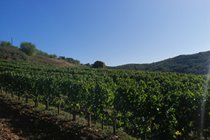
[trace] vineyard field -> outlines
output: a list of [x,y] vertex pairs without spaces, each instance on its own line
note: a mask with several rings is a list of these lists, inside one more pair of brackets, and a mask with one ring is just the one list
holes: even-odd
[[[142,139],[161,140],[165,139],[178,140],[199,139],[202,131],[204,139],[210,139],[210,88],[208,79],[206,75],[183,74],[168,72],[152,72],[124,70],[112,70],[104,68],[100,69],[87,68],[81,67],[65,68],[33,63],[25,61],[12,61],[0,60],[0,90],[13,96],[20,98],[24,98],[26,105],[29,99],[34,100],[34,106],[37,107],[40,103],[45,105],[47,111],[51,105],[57,108],[58,115],[61,110],[71,113],[73,117],[73,121],[77,121],[77,116],[83,115],[87,116],[88,127],[91,127],[91,120],[97,121],[101,123],[101,130],[105,124],[113,127],[113,133],[117,135],[116,130],[121,129],[131,136]],[[205,99],[204,125],[201,129],[201,106],[205,92],[207,92],[207,96]],[[207,87],[207,91],[204,88]]]

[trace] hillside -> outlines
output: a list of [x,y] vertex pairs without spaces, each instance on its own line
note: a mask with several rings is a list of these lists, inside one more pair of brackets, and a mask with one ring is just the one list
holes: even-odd
[[[110,67],[108,68],[115,69],[122,69],[133,70],[154,71],[168,72],[187,73],[200,74],[204,74],[208,73],[210,61],[210,51],[205,51],[207,52],[202,52],[194,54],[188,55],[182,55],[172,58],[171,58],[161,61],[148,64],[127,64],[114,67]],[[0,59],[11,60],[16,60],[25,61],[44,64],[61,67],[70,67],[81,66],[79,61],[72,58],[67,58],[63,56],[61,56],[51,55],[35,48],[36,54],[34,55],[29,55],[23,51],[19,48],[12,45],[8,42],[1,42],[0,45]],[[27,42],[22,42],[28,45],[34,45]]]
[[190,55],[182,55],[172,58],[157,62],[149,64],[128,64],[115,67],[112,68],[116,69],[121,69],[136,70],[140,70],[155,71],[172,72],[185,73],[204,74],[208,73],[208,67],[210,63],[210,51],[206,51],[208,52],[202,52]]
[[0,59],[13,60],[28,60],[29,57],[23,52],[16,48],[17,47],[7,46],[0,46]]
[[9,60],[27,61],[35,63],[39,63],[44,64],[55,66],[63,67],[67,67],[78,66],[79,64],[79,62],[73,63],[77,60],[71,59],[70,60],[72,61],[67,61],[70,59],[65,59],[65,57],[59,57],[57,58],[56,56],[50,55],[46,53],[39,50],[37,54],[32,56],[28,55],[22,51],[18,48],[8,43],[1,43],[0,46],[0,59]]

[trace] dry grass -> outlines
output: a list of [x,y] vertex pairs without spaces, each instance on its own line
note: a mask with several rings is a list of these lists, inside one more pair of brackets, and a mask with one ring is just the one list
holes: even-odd
[[33,62],[35,62],[45,64],[56,66],[63,67],[74,67],[77,65],[67,62],[67,61],[54,58],[50,58],[45,56],[37,55],[35,56],[31,56],[29,60]]

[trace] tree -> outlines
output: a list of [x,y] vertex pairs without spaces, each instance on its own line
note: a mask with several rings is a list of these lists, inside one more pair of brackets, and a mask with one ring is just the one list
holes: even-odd
[[91,66],[94,68],[102,68],[106,67],[105,63],[101,61],[98,61],[94,62],[95,63]]
[[29,42],[22,42],[20,45],[20,50],[24,52],[25,53],[30,56],[34,56],[35,55],[37,50],[34,44],[33,44]]

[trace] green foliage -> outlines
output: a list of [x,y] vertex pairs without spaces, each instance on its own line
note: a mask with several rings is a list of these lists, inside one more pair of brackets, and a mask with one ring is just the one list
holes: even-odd
[[26,54],[21,51],[19,51],[19,49],[11,44],[10,42],[6,42],[4,41],[0,43],[0,59],[13,60],[27,60],[28,58]]
[[[111,126],[115,118],[117,127],[121,127],[128,133],[137,137],[144,138],[146,136],[150,139],[158,140],[165,139],[171,139],[171,140],[179,138],[184,139],[189,139],[189,133],[198,134],[200,131],[200,107],[203,96],[204,88],[206,77],[201,75],[183,74],[172,73],[152,72],[129,71],[104,69],[60,68],[49,66],[24,62],[10,61],[12,62],[0,61],[0,87],[6,91],[22,96],[29,95],[36,101],[44,102],[45,100],[49,101],[51,105],[58,106],[58,111],[61,104],[66,110],[76,114],[87,113],[91,113],[93,119],[101,121]],[[207,130],[210,130],[210,124],[208,123],[210,119],[210,92],[208,92],[206,102],[205,126],[203,127]]]
[[6,41],[2,41],[1,43],[0,41],[0,47],[12,47],[12,44],[11,43]]
[[64,57],[59,57],[54,54],[49,54],[38,49],[37,49],[35,45],[29,42],[23,42],[20,44],[20,48],[13,46],[11,43],[6,41],[2,41],[1,43],[0,41],[0,59],[13,60],[28,60],[32,62],[50,64],[48,65],[65,66],[72,66],[72,64],[76,65],[80,65],[80,61],[72,58]]
[[66,57],[64,56],[60,56],[59,59],[61,59],[73,64],[80,64],[80,61],[75,59]]
[[53,54],[49,55],[50,58],[57,58],[57,55]]
[[95,63],[91,66],[94,68],[105,68],[106,66],[104,62],[100,61],[95,61],[97,62],[93,62]]
[[188,73],[200,74],[204,74],[208,73],[209,66],[210,62],[210,51],[206,51],[208,52],[203,52],[195,54],[189,55],[181,55],[173,58],[167,59],[162,61],[149,64],[130,64],[114,67],[116,69],[120,69],[139,70],[156,71],[169,72]]
[[34,44],[33,44],[29,42],[22,42],[20,45],[20,50],[27,54],[27,55],[32,56],[36,55],[37,51],[37,50]]
[[80,61],[72,58],[65,58],[66,61],[70,63],[76,64],[80,64]]

